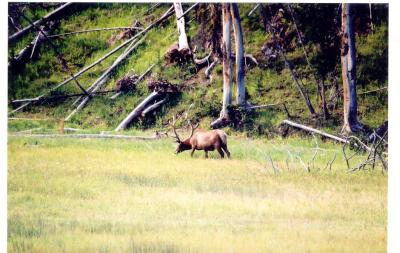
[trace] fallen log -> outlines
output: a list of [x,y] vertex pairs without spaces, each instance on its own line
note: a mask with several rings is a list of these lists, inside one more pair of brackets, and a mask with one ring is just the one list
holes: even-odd
[[49,42],[49,44],[55,52],[58,59],[61,65],[63,70],[69,74],[75,82],[75,83],[82,91],[84,93],[88,96],[90,96],[87,92],[80,84],[76,78],[74,77],[72,72],[68,65],[68,63],[56,46],[52,43],[51,39],[48,38],[46,33],[44,32],[42,28],[37,25],[34,24],[32,20],[31,20],[25,15],[22,12],[18,11],[19,15],[24,19],[41,34],[43,35],[45,39]]
[[82,131],[82,129],[72,128],[63,127],[65,128],[62,128],[66,131]]
[[24,35],[29,31],[36,26],[40,25],[43,23],[53,19],[60,16],[64,10],[65,11],[68,8],[74,3],[70,2],[68,3],[66,3],[61,6],[48,14],[42,18],[36,21],[24,28],[19,31],[8,37],[8,41],[9,43],[14,41],[18,39]]
[[12,58],[8,64],[9,69],[18,69],[35,56],[35,49],[39,48],[41,44],[45,41],[45,34],[47,36],[49,32],[54,29],[55,25],[55,23],[53,23],[48,26],[49,28],[48,30],[44,30],[45,27],[40,28],[43,29],[44,35],[39,32],[31,42],[24,48],[14,57]]
[[51,35],[47,37],[50,38],[57,38],[66,36],[79,34],[86,33],[102,31],[122,30],[142,30],[145,28],[137,27],[112,27],[110,28],[98,28],[83,30],[70,32],[59,34]]
[[[134,38],[133,38],[126,41],[112,50],[108,53],[97,60],[88,66],[84,68],[77,73],[73,75],[73,77],[77,78],[92,68],[105,60],[112,55],[117,52],[122,48],[129,44],[129,43],[133,41]],[[73,80],[73,79],[74,78],[70,77],[58,84],[47,92],[35,98],[38,100],[55,90],[59,88]],[[9,113],[8,115],[11,115],[16,112],[24,108],[36,100],[33,100],[22,105]]]
[[[111,71],[112,70],[124,59],[129,55],[132,50],[137,46],[131,44],[120,57],[117,58],[117,59],[109,69],[94,83],[90,86],[88,90],[91,92],[95,91],[101,87],[107,80]],[[155,26],[163,22],[169,18],[174,12],[174,6],[172,5],[160,18],[141,31],[133,37],[132,36],[132,40],[137,38],[142,35],[144,35],[151,29]],[[77,112],[86,105],[86,104],[89,100],[89,97],[85,97],[74,111],[72,111],[70,115],[66,117],[66,120],[68,120]],[[75,105],[75,102],[80,101],[81,98],[78,98],[74,103]],[[142,38],[138,43],[142,41],[144,39]]]
[[[76,74],[60,83],[51,89],[48,93],[66,84],[73,80],[73,79],[78,77],[95,66],[96,65],[100,63],[130,43],[141,35],[146,33],[154,26],[162,22],[168,18],[174,13],[173,10],[173,5],[165,14],[156,21],[150,25],[144,30],[137,34],[133,37],[129,39],[96,61],[83,69]],[[8,113],[8,115],[11,115],[18,111],[19,111],[32,103],[33,102],[27,102],[14,110]],[[47,93],[39,96],[37,98],[44,97]],[[81,97],[79,99],[74,102],[74,104],[80,101]]]
[[269,104],[264,105],[248,106],[242,107],[247,110],[260,109],[270,107],[272,107],[284,104],[283,102],[279,103]]
[[301,124],[299,124],[289,120],[283,120],[282,122],[283,124],[287,124],[289,125],[303,130],[306,131],[318,134],[331,139],[335,140],[339,142],[348,144],[349,142],[349,141],[343,138],[341,138],[337,136],[323,132],[323,131],[312,128]]
[[139,104],[123,121],[119,124],[115,130],[116,131],[120,131],[126,129],[129,124],[142,113],[145,108],[148,104],[149,103],[155,99],[161,96],[162,93],[157,91],[153,91],[150,95]]
[[120,135],[106,134],[9,134],[9,136],[17,137],[21,137],[42,138],[86,138],[107,139],[118,139],[137,140],[157,140],[161,138],[161,136],[157,135],[153,137],[139,136]]
[[56,119],[48,118],[20,118],[14,117],[10,117],[6,119],[11,120],[16,120],[31,121],[53,121]]
[[[140,44],[144,41],[144,38],[143,38],[133,45],[129,46],[114,62],[88,89],[90,93],[90,94],[94,95],[97,90],[101,88],[101,86],[105,84],[111,75],[111,74],[115,69],[132,51]],[[82,109],[86,104],[89,101],[90,97],[86,95],[80,103],[65,119],[65,121],[68,121],[74,114]]]
[[[73,97],[82,96],[86,94],[82,93],[75,93],[77,94],[73,94],[59,95],[49,96],[45,97],[45,96],[33,98],[20,99],[12,100],[11,103],[18,103],[33,102],[37,102],[45,100],[55,100]],[[101,95],[107,94],[111,92],[115,92],[117,90],[107,90],[103,91],[99,91],[92,93],[95,94],[103,94]]]
[[39,128],[34,128],[20,131],[16,132],[16,133],[20,134],[31,133],[34,131],[43,129],[40,127]]
[[165,98],[161,100],[148,107],[144,110],[142,110],[144,111],[140,114],[144,117],[149,113],[155,110],[161,106],[162,104],[166,102],[166,98]]

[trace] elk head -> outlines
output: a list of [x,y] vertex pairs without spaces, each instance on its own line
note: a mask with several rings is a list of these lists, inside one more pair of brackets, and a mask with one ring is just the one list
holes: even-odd
[[190,120],[188,122],[189,126],[190,124],[191,131],[190,136],[184,140],[182,141],[178,134],[177,133],[175,125],[176,125],[176,120],[174,115],[173,117],[172,128],[175,135],[176,143],[177,141],[178,145],[175,152],[177,154],[183,151],[192,149],[191,141],[190,141],[193,135],[195,130],[198,126],[200,124],[196,124],[194,127]]

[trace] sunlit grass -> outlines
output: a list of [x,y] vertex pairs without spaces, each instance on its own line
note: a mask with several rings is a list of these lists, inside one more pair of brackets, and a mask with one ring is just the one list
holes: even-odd
[[[173,155],[174,145],[171,140],[151,141],[134,141],[53,139],[38,139],[9,137],[8,149],[8,252],[386,252],[386,207],[387,178],[378,171],[372,172],[348,173],[341,155],[341,147],[335,144],[318,141],[321,149],[311,172],[307,172],[297,160],[291,162],[288,152],[299,155],[306,163],[313,155],[314,139],[301,140],[293,138],[284,140],[247,139],[231,136],[228,145],[232,154],[232,160],[220,160],[214,151],[210,159],[204,159],[204,152],[198,151],[192,159],[188,153]],[[338,157],[331,170],[324,169],[327,161],[331,160],[335,152]],[[279,171],[275,173],[268,159],[269,154]],[[289,168],[286,167],[285,159],[289,159]]]

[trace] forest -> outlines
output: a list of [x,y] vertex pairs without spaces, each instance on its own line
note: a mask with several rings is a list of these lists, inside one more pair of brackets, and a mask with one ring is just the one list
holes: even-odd
[[[388,4],[308,3],[96,3],[8,2],[8,251],[13,252],[307,252],[384,252],[386,245],[388,140]],[[77,237],[83,240],[74,244]]]

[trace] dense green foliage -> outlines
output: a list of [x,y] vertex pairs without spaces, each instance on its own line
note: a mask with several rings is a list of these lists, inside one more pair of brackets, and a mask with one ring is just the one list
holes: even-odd
[[[152,64],[157,63],[149,79],[166,79],[175,84],[188,86],[184,93],[174,97],[153,116],[133,123],[133,128],[163,128],[172,115],[186,109],[193,102],[195,106],[191,113],[191,117],[199,119],[203,127],[208,127],[209,123],[218,116],[221,107],[222,87],[222,66],[218,66],[214,69],[211,81],[204,79],[202,70],[197,74],[194,64],[181,66],[166,64],[163,55],[171,45],[177,41],[177,33],[173,18],[148,33],[143,43],[113,75],[104,88],[108,90],[114,89],[116,81],[128,73],[140,74]],[[311,69],[307,64],[297,36],[293,36],[289,42],[292,47],[287,49],[287,54],[309,94],[317,113],[321,111],[314,75],[320,80],[325,80],[328,98],[336,83],[341,87],[339,48],[340,12],[337,4],[294,4],[292,8],[296,22],[301,33],[311,64]],[[245,51],[255,56],[259,62],[259,66],[249,65],[246,72],[246,86],[249,102],[253,104],[267,104],[286,102],[290,113],[304,121],[310,118],[309,114],[281,57],[272,62],[267,61],[261,49],[267,40],[271,39],[271,34],[266,31],[258,11],[248,18],[247,14],[252,8],[252,4],[239,4],[244,34]],[[355,8],[357,40],[357,67],[358,91],[362,92],[387,86],[388,32],[387,5],[374,4],[373,9],[374,30],[369,29],[368,5],[359,5]],[[146,15],[144,14],[151,4],[105,4],[86,4],[64,18],[55,33],[102,27],[128,26],[138,19],[145,27],[167,10],[169,5],[165,4]],[[33,97],[40,95],[69,76],[61,68],[53,49],[46,43],[40,49],[40,56],[33,60],[17,71],[9,71],[9,99]],[[119,123],[148,92],[145,80],[138,84],[135,90],[121,96],[115,101],[109,99],[110,94],[93,98],[85,108],[68,122],[68,126],[106,130],[113,130]],[[119,31],[106,31],[71,36],[53,40],[69,63],[70,68],[75,72],[88,65],[122,42],[120,40],[112,44],[111,39],[118,35]],[[387,118],[387,90],[358,96],[360,121],[375,127],[379,125]],[[244,123],[240,130],[254,134],[268,134],[274,132],[273,127],[286,117],[281,107],[272,107],[245,116]],[[65,117],[73,108],[71,104],[76,98],[42,103],[37,106],[30,106],[18,116],[49,117],[59,119]],[[209,11],[206,5],[202,5],[190,13],[187,19],[187,32],[193,47],[197,46],[200,51],[199,56],[207,54],[198,37],[204,27],[198,13]],[[342,111],[340,97],[338,103],[331,111],[332,118],[327,121],[308,122],[334,132],[340,129]],[[114,55],[79,78],[81,84],[86,88],[106,69],[118,55]],[[266,8],[265,16],[267,21],[271,20],[276,12],[281,8],[285,11],[283,22],[289,27],[288,31],[294,32],[294,24],[286,5],[274,4]],[[15,44],[10,44],[9,51],[10,57],[21,49],[35,36],[31,33]],[[48,11],[36,6],[26,8],[27,15],[34,20]],[[72,82],[52,94],[63,94],[80,93],[79,89]]]

